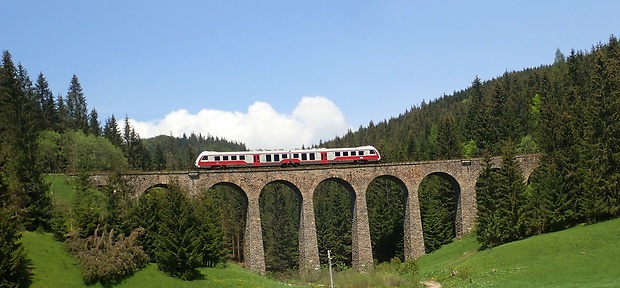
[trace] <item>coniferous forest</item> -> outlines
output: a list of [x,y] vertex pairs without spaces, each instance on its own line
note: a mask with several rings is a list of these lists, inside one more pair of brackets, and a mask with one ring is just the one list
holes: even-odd
[[[173,183],[166,188],[151,188],[136,200],[121,175],[128,170],[155,171],[190,169],[197,154],[204,150],[229,151],[246,149],[244,144],[210,135],[161,136],[143,140],[131,126],[127,115],[121,124],[112,114],[101,123],[95,107],[89,110],[78,77],[69,77],[67,93],[54,95],[42,72],[32,81],[25,67],[14,63],[9,51],[4,51],[0,68],[0,191],[0,286],[28,286],[31,273],[25,251],[18,240],[22,230],[51,232],[81,264],[85,282],[114,283],[151,262],[157,263],[159,269],[175,277],[189,280],[198,277],[196,267],[223,265],[227,261],[243,261],[243,238],[247,201],[243,193],[225,185],[211,187],[194,200]],[[394,162],[502,156],[502,167],[494,168],[489,163],[480,176],[476,187],[478,210],[475,233],[481,248],[492,247],[533,235],[565,229],[583,223],[594,223],[620,216],[620,45],[613,35],[607,42],[594,45],[589,51],[555,52],[553,64],[516,71],[507,71],[494,79],[484,80],[474,76],[470,87],[408,109],[399,116],[360,128],[317,145],[323,147],[340,147],[372,145],[379,149],[385,162]],[[299,194],[285,183],[273,183],[264,188],[259,199],[267,270],[278,273],[295,270],[298,264]],[[351,266],[351,195],[346,183],[325,180],[315,191],[314,204],[321,264],[326,264],[328,248],[338,270]],[[373,256],[377,262],[403,261],[403,221],[405,192],[391,178],[378,178],[369,185],[367,196]],[[430,175],[421,182],[419,196],[426,253],[432,252],[455,238],[455,218],[458,188],[444,175]],[[60,203],[51,193],[45,176],[51,173],[72,175],[75,196],[71,203]],[[540,153],[540,165],[528,179],[523,179],[515,160],[516,154]],[[95,171],[106,171],[110,176],[108,187],[92,188],[88,176]]]

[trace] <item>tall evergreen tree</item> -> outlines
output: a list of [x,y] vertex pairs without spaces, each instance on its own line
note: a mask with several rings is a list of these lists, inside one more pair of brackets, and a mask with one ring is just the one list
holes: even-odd
[[102,129],[99,122],[97,110],[94,107],[89,115],[89,126],[88,133],[98,137],[99,135],[100,137],[102,133]]
[[200,265],[203,257],[200,245],[200,229],[192,206],[177,184],[173,184],[169,185],[169,189],[165,194],[164,200],[161,204],[159,214],[160,220],[157,238],[155,245],[155,259],[160,270],[174,277],[180,278],[184,280],[191,280],[197,277],[199,273],[197,269]]
[[261,211],[261,220],[265,250],[265,259],[267,267],[271,271],[283,272],[297,266],[299,262],[298,258],[299,254],[298,236],[299,226],[299,202],[296,194],[288,187],[279,183],[273,183],[266,186],[261,193],[259,206]]
[[112,116],[107,119],[106,119],[103,130],[103,136],[107,139],[114,145],[117,147],[122,148],[123,146],[123,138],[119,129],[118,124],[116,120],[114,115],[112,115]]
[[54,96],[51,90],[47,81],[42,73],[40,73],[37,79],[35,86],[35,93],[37,98],[40,104],[40,108],[42,113],[40,121],[41,130],[53,130],[57,124],[58,120],[57,110],[55,105]]
[[12,202],[20,224],[29,230],[35,230],[40,227],[48,230],[51,214],[48,187],[44,184],[40,169],[37,165],[39,125],[32,111],[36,111],[38,104],[35,98],[32,86],[24,69],[17,71],[13,63],[9,51],[3,52],[2,68],[0,72],[0,126],[0,131],[3,141],[2,143],[5,161],[2,168],[5,173],[6,181],[9,193],[13,197]]
[[72,77],[70,85],[68,91],[66,101],[66,105],[68,113],[70,127],[71,129],[83,131],[87,135],[89,131],[88,114],[86,99],[82,90],[81,84],[79,82],[78,77],[74,74]]

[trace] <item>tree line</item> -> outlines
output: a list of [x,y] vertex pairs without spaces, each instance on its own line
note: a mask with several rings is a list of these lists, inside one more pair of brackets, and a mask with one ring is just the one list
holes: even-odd
[[[619,77],[619,51],[617,38],[612,36],[607,43],[593,46],[589,52],[572,50],[567,58],[558,50],[553,64],[511,72],[485,82],[476,77],[468,88],[409,109],[399,116],[363,127],[319,145],[323,147],[374,145],[381,151],[384,161],[393,162],[475,157],[503,156],[503,165],[497,169],[488,164],[481,174],[476,187],[478,198],[477,236],[482,247],[491,247],[532,235],[565,229],[581,223],[592,223],[620,216],[620,201],[618,164],[620,160]],[[103,128],[98,129],[96,109],[87,113],[84,96],[76,76],[72,78],[67,95],[53,98],[41,73],[35,85],[29,81],[25,68],[13,64],[9,53],[5,51],[0,72],[0,129],[2,177],[0,181],[1,227],[8,245],[0,252],[20,260],[11,267],[27,267],[22,250],[16,242],[19,229],[56,231],[61,224],[70,221],[80,227],[80,239],[122,234],[110,247],[135,240],[151,259],[156,259],[156,232],[147,233],[152,226],[161,224],[157,214],[137,226],[109,223],[133,223],[128,220],[115,220],[102,226],[88,215],[57,221],[58,208],[53,206],[42,174],[52,172],[69,172],[81,175],[94,170],[142,169],[149,170],[183,169],[191,166],[198,151],[209,145],[220,151],[245,150],[245,145],[219,138],[194,134],[177,138],[170,136],[141,139],[125,119],[124,131],[120,131],[113,116],[107,119]],[[267,267],[271,271],[284,271],[294,268],[298,261],[299,201],[291,188],[281,184],[270,184],[261,193],[261,213]],[[351,264],[351,195],[345,184],[327,180],[315,191],[314,204],[320,256],[323,265],[327,249],[332,250],[335,263],[344,269]],[[404,193],[392,178],[374,180],[367,192],[373,256],[378,262],[402,258]],[[444,175],[431,175],[423,180],[418,191],[426,251],[430,252],[455,238],[455,219],[458,188]],[[247,205],[242,194],[219,185],[204,193],[217,209],[219,227],[228,259],[243,261],[243,230]],[[521,153],[541,153],[540,167],[527,179],[523,179],[513,157]],[[167,202],[184,203],[167,197],[175,187],[163,192],[146,193],[140,205],[150,205],[153,210]],[[116,208],[123,212],[99,208],[101,212],[97,219],[105,219],[104,215],[130,215],[134,208]],[[135,227],[143,227],[138,236],[131,236]],[[115,196],[103,193],[105,200],[114,202]],[[79,215],[80,205],[74,204],[75,215]]]

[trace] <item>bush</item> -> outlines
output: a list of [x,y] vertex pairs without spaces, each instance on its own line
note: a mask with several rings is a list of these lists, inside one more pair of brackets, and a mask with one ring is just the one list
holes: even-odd
[[93,283],[98,281],[104,283],[112,283],[142,268],[147,264],[148,256],[136,242],[139,235],[143,230],[140,228],[134,230],[127,238],[121,235],[115,241],[114,231],[104,232],[99,236],[97,228],[94,235],[85,239],[81,238],[71,238],[67,240],[67,247],[70,252],[75,255],[82,269],[82,277],[85,282],[89,283]]

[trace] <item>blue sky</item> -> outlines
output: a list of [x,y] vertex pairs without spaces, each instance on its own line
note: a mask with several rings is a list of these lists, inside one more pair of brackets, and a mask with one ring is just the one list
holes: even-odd
[[66,95],[72,75],[78,76],[90,109],[97,108],[101,122],[111,115],[122,121],[127,114],[143,139],[161,134],[203,133],[244,142],[251,148],[292,148],[311,145],[365,125],[398,116],[410,107],[468,87],[476,76],[484,80],[499,76],[504,72],[553,63],[556,48],[568,55],[571,49],[586,51],[599,42],[606,42],[613,33],[618,37],[620,1],[200,1],[44,1],[4,1],[0,21],[0,50],[10,50],[15,62],[21,62],[34,80],[42,71],[55,94]]

